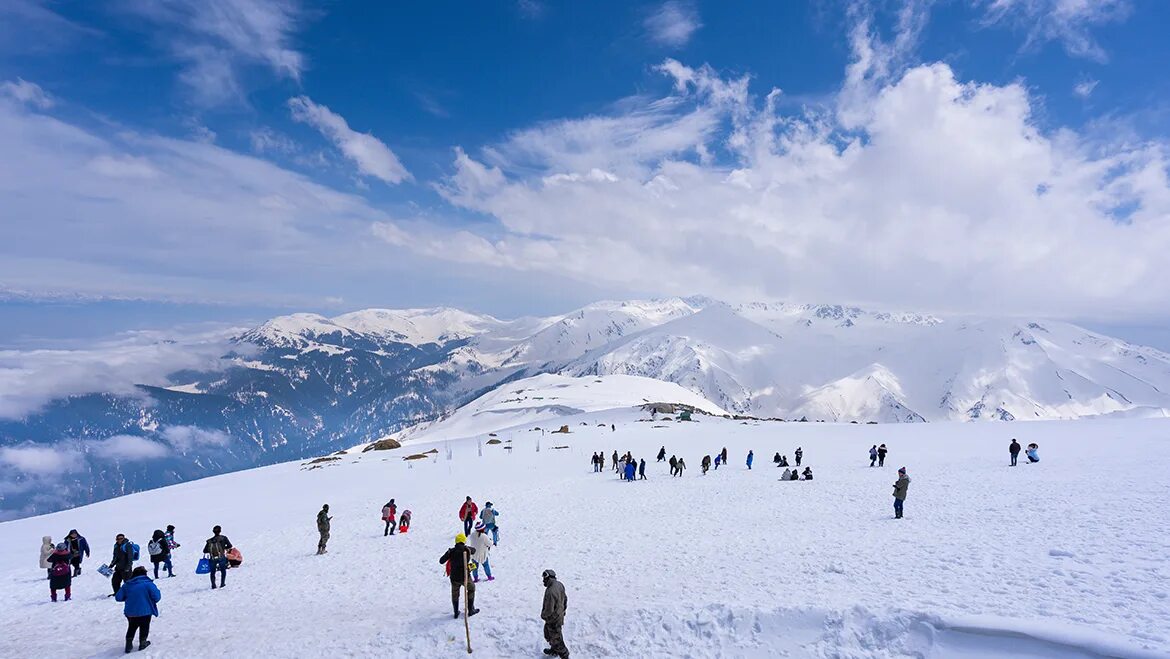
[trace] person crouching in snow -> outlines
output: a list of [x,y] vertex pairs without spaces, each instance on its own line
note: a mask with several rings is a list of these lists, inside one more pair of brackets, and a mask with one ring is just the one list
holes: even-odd
[[65,602],[71,600],[71,582],[73,574],[71,563],[72,556],[68,542],[62,542],[55,547],[53,552],[49,556],[47,561],[50,566],[48,570],[51,601],[57,602],[57,590],[63,589]]
[[895,512],[895,518],[900,519],[903,517],[903,511],[904,501],[907,495],[908,487],[910,483],[906,468],[903,466],[898,471],[899,476],[897,481],[893,485],[894,506]]
[[781,455],[777,452],[776,451],[773,461],[776,466],[779,467],[781,466]]
[[126,637],[125,653],[130,653],[133,648],[133,639],[137,631],[139,639],[139,650],[145,650],[151,643],[148,638],[152,616],[159,616],[157,604],[161,599],[161,593],[158,588],[148,576],[145,566],[135,568],[130,579],[123,584],[115,596],[116,601],[124,602],[124,614],[128,622]]
[[468,616],[477,614],[479,610],[474,607],[475,591],[474,583],[467,581],[467,572],[470,556],[475,550],[466,546],[467,536],[461,532],[455,536],[455,545],[444,553],[439,560],[439,564],[446,564],[451,587],[451,596],[454,614],[454,618],[459,618],[459,608],[460,590],[466,583],[467,595]]
[[410,526],[412,514],[410,510],[405,510],[400,517],[398,529],[400,533],[407,533]]
[[1026,453],[1029,463],[1036,463],[1040,461],[1040,459],[1038,456],[1038,444],[1034,443],[1028,445]]
[[469,546],[475,551],[476,559],[473,563],[475,566],[472,571],[473,581],[479,583],[479,569],[481,566],[484,570],[488,581],[493,581],[490,565],[490,552],[493,546],[489,539],[486,526],[484,522],[480,522],[476,524]]
[[787,467],[781,476],[780,480],[785,481],[791,480],[790,475],[791,477],[791,472]]
[[804,471],[802,475],[803,475],[804,480],[813,480],[813,474],[810,467],[805,467]]
[[794,468],[795,469],[792,469],[790,473],[789,480],[794,481],[799,480],[799,474],[798,470]]

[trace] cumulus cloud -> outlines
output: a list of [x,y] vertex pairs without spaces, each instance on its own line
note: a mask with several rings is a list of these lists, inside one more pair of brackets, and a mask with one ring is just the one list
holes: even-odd
[[294,120],[312,126],[328,139],[365,175],[374,177],[392,185],[413,178],[389,147],[369,133],[360,133],[351,129],[345,119],[325,106],[317,104],[304,95],[289,99],[288,104]]
[[51,108],[56,104],[51,96],[37,84],[18,78],[14,81],[5,81],[0,84],[0,95],[7,96],[19,102],[42,110]]
[[0,447],[0,464],[10,467],[21,473],[36,476],[50,476],[75,471],[83,467],[83,454],[74,447],[63,444],[46,446],[29,444],[12,447]]
[[212,429],[205,429],[195,426],[167,426],[161,430],[162,439],[179,451],[187,451],[198,446],[226,446],[231,440],[230,436],[221,431]]
[[697,10],[691,2],[679,0],[668,0],[660,5],[644,19],[643,24],[646,31],[651,40],[661,45],[669,47],[680,47],[686,45],[697,30],[702,27]]
[[1070,55],[1100,61],[1107,60],[1107,54],[1092,36],[1092,29],[1102,25],[1123,20],[1129,16],[1132,8],[1129,0],[975,0],[975,4],[984,6],[987,23],[1011,25],[1027,32],[1025,48],[1034,48],[1051,41],[1059,42]]
[[122,461],[136,461],[157,459],[170,456],[170,449],[164,444],[143,437],[130,435],[116,435],[105,439],[85,441],[85,445],[90,453],[100,459]]

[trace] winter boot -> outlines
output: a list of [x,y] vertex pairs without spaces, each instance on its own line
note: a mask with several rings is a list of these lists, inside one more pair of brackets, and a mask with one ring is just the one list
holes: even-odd
[[494,576],[488,576],[487,579],[487,581],[494,581]]
[[145,649],[151,645],[151,641],[148,640],[140,642],[139,651],[145,650]]
[[133,644],[132,640],[127,640],[126,642],[125,649],[125,653],[129,653],[132,652],[133,648]]
[[551,656],[556,654],[556,653],[550,646],[550,648],[546,648],[543,650],[543,654]]

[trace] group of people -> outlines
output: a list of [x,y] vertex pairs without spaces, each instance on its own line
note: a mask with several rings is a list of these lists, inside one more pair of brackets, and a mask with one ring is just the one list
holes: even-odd
[[[613,471],[617,473],[622,480],[633,482],[635,480],[646,480],[645,470],[646,462],[644,458],[639,461],[628,452],[620,457],[615,449],[612,457]],[[603,452],[595,452],[591,458],[591,464],[595,473],[599,473],[604,470],[606,457]]]
[[407,533],[409,529],[412,515],[411,510],[404,510],[400,517],[397,516],[397,506],[395,501],[392,497],[382,508],[381,519],[385,522],[384,537],[397,533]]
[[870,461],[870,467],[874,467],[876,462],[878,467],[884,467],[884,463],[888,450],[884,443],[880,445],[873,445],[869,451]]
[[[773,459],[773,462],[776,467],[783,467],[787,468],[791,466],[786,455],[782,455],[778,452],[776,452]],[[802,447],[798,447],[794,453],[795,466],[800,467],[803,457],[803,452]]]
[[801,472],[796,468],[791,469],[786,468],[779,480],[784,481],[794,481],[803,479],[804,480],[813,480],[813,473],[810,467],[806,466],[803,472]]
[[[1010,466],[1016,466],[1021,447],[1017,440],[1013,438],[1009,446],[1010,462]],[[1030,443],[1025,452],[1029,463],[1037,463],[1041,460],[1038,455],[1038,443]]]

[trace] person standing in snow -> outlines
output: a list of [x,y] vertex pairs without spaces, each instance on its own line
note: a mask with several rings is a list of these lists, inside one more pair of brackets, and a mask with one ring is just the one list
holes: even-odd
[[645,470],[646,468],[646,464],[645,459],[641,459],[639,463],[639,480],[646,480]]
[[71,601],[71,582],[72,578],[71,553],[67,542],[63,542],[54,547],[47,560],[49,566],[48,570],[51,601],[57,602],[57,590],[63,589],[65,601]]
[[657,462],[661,462],[666,460],[666,451],[664,445],[660,449],[657,458]]
[[1010,466],[1017,466],[1018,455],[1021,451],[1021,447],[1017,440],[1013,438],[1009,446],[1010,462]]
[[[228,565],[227,553],[232,547],[230,540],[221,533],[221,527],[217,525],[213,527],[213,536],[206,541],[202,553],[210,560],[211,570],[209,574],[212,589],[216,589],[215,576],[216,572],[220,572],[220,579],[219,588],[225,587],[226,573]],[[326,540],[328,536],[327,529],[325,535]],[[319,550],[319,555],[324,550]]]
[[52,540],[51,536],[43,536],[42,541],[42,546],[40,550],[40,555],[39,564],[40,568],[46,570],[47,574],[50,568],[52,567],[49,561],[49,557],[52,555],[56,548]]
[[872,445],[869,451],[870,461],[871,459],[870,466],[871,468],[875,466],[878,456],[877,445]]
[[475,566],[472,571],[473,583],[479,583],[479,570],[481,566],[484,570],[488,581],[494,581],[491,571],[489,556],[491,550],[494,545],[489,540],[485,523],[481,521],[475,525],[474,532],[470,539],[469,546],[477,558],[471,563]]
[[152,616],[159,616],[157,604],[161,599],[161,592],[148,576],[145,566],[140,566],[133,571],[132,576],[119,590],[115,596],[116,601],[124,602],[124,613],[128,622],[126,637],[125,653],[130,653],[133,648],[133,639],[137,631],[139,641],[139,651],[145,650],[151,643],[148,638]]
[[798,447],[794,454],[795,462],[797,467],[801,466],[801,464],[803,453],[802,448]]
[[717,470],[721,463],[722,459],[722,453],[717,453],[714,460],[714,466],[715,470]]
[[394,534],[397,530],[397,511],[394,499],[390,499],[383,507],[381,511],[381,519],[385,522],[384,537]]
[[879,446],[877,450],[878,460],[878,467],[884,467],[884,461],[887,453],[887,449],[884,443]]
[[1029,463],[1037,463],[1041,460],[1038,456],[1038,444],[1034,443],[1030,443],[1027,448],[1026,453],[1027,458]]
[[[154,579],[159,579],[159,568],[162,563],[170,564],[170,548],[164,532],[160,529],[156,529],[152,535],[152,539],[148,544],[148,550],[153,567],[154,573]],[[168,575],[173,577],[173,571]]]
[[563,584],[557,580],[555,571],[548,569],[542,572],[542,581],[545,587],[541,616],[544,623],[544,636],[550,647],[543,650],[544,654],[558,657],[562,659],[568,659],[569,651],[564,641],[563,634],[564,619],[567,609],[567,596]]
[[636,475],[636,466],[633,460],[625,462],[625,479],[630,482],[634,482]]
[[726,447],[723,447],[718,457],[720,462],[727,465],[728,459],[728,452]]
[[168,549],[164,567],[167,571],[169,577],[174,577],[172,557],[173,551],[181,546],[174,538],[175,529],[174,525],[167,525],[165,534],[164,535]]
[[748,470],[751,470],[754,457],[753,451],[749,450],[746,462]]
[[328,515],[329,509],[329,505],[325,503],[316,518],[316,522],[319,533],[319,541],[317,555],[322,555],[327,553],[327,543],[330,537],[331,521],[332,517]]
[[611,424],[611,432],[616,432],[616,426],[613,424]]
[[451,597],[455,620],[459,617],[460,589],[466,586],[466,597],[469,617],[476,614],[480,611],[474,607],[475,591],[474,583],[467,580],[467,571],[470,560],[470,555],[475,553],[474,549],[466,546],[467,536],[461,532],[455,536],[455,545],[444,553],[439,560],[439,564],[446,564],[451,587]]
[[478,507],[473,501],[471,497],[467,496],[464,501],[459,510],[459,516],[464,525],[464,535],[470,533],[475,521],[477,515],[479,511]]
[[668,463],[670,468],[670,474],[672,477],[676,475],[677,467],[677,458],[673,454],[670,458]]
[[90,548],[85,538],[78,533],[76,529],[70,530],[65,539],[69,542],[71,555],[71,564],[74,568],[74,576],[79,576],[81,573],[81,568],[83,557],[88,558],[90,555]]
[[109,596],[114,596],[118,591],[124,581],[129,579],[132,573],[134,560],[132,544],[124,534],[119,533],[116,537],[111,560],[108,566],[112,572],[111,579],[112,592]]
[[684,471],[686,467],[685,462],[683,458],[679,458],[677,465],[677,471],[676,475],[680,477],[682,476]]
[[594,452],[591,457],[591,465],[594,473],[597,473],[599,471],[598,462],[598,456],[597,452]]
[[480,518],[487,530],[491,532],[493,545],[498,546],[498,528],[496,518],[499,514],[498,510],[494,509],[492,502],[488,501],[485,505],[484,509],[480,515]]
[[612,459],[614,471],[619,471],[619,457],[617,451],[615,450],[612,455]]
[[706,475],[710,467],[711,463],[711,459],[709,455],[705,455],[701,461],[701,466],[702,474]]
[[903,518],[903,509],[910,481],[905,467],[903,466],[898,471],[899,476],[897,481],[893,485],[894,507],[896,520]]

